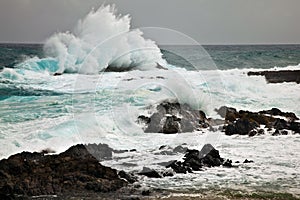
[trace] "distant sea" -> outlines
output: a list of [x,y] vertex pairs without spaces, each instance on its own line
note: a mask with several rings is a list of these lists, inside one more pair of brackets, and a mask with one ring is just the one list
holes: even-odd
[[[219,69],[223,70],[236,68],[240,69],[245,68],[257,68],[266,69],[274,67],[285,67],[291,65],[298,65],[300,62],[300,45],[286,45],[281,45],[204,45],[202,46],[211,57]],[[0,46],[0,68],[7,67],[13,68],[17,64],[31,57],[44,57],[43,44],[17,44],[2,43]],[[162,50],[163,56],[169,63],[189,69],[193,69],[186,61],[170,52],[166,50]],[[162,46],[161,49],[165,47],[170,50],[188,51],[190,56],[189,59],[196,55],[199,49],[199,46],[172,46]]]

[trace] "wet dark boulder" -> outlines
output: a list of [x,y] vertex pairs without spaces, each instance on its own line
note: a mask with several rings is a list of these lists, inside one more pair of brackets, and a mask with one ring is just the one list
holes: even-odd
[[11,156],[8,159],[0,160],[0,194],[8,196],[21,195],[21,196],[56,195],[73,192],[106,192],[115,191],[126,185],[126,181],[119,178],[116,170],[104,166],[99,163],[99,160],[91,155],[84,145],[77,145],[60,154],[56,155],[46,155],[42,153],[34,153],[24,152]]
[[259,126],[259,124],[255,122],[251,121],[247,119],[238,119],[238,120],[230,124],[225,127],[225,134],[228,135],[236,135],[234,134],[243,135],[248,135],[251,131]]
[[175,153],[186,153],[188,149],[188,148],[181,145],[179,145],[177,146],[173,149],[174,154]]
[[287,129],[289,126],[289,124],[286,120],[282,119],[276,119],[274,122],[272,127],[278,130]]
[[215,109],[215,110],[223,119],[224,117],[226,121],[227,120],[231,122],[235,121],[238,118],[240,118],[240,115],[239,114],[235,108],[227,107],[228,106],[223,106],[218,109]]
[[201,151],[193,149],[188,149],[186,153],[183,158],[184,162],[178,161],[174,161],[167,165],[166,168],[172,168],[174,172],[179,173],[191,173],[194,171],[198,171],[202,170],[203,167],[217,167],[222,165],[226,167],[232,167],[232,161],[227,159],[227,160],[223,159],[220,155],[218,150],[217,150],[210,144],[205,144],[201,150]]
[[122,170],[123,171],[119,171],[118,173],[119,177],[125,179],[127,182],[132,183],[136,182],[137,181],[137,177],[136,177],[132,174],[126,173],[126,172]]
[[299,84],[300,82],[300,70],[281,70],[279,71],[266,71],[252,72],[248,72],[248,76],[264,76],[268,83],[276,83],[291,82],[295,82]]
[[185,152],[189,149],[183,145],[185,144],[181,145],[179,145],[174,148],[170,147],[171,146],[164,145],[160,147],[159,148],[159,152],[156,152],[153,154],[158,155],[175,155],[179,153],[187,153]]
[[163,133],[168,134],[179,133],[180,131],[180,123],[181,119],[176,117],[177,116],[166,116],[165,122],[163,126],[162,131]]
[[265,133],[264,129],[257,129],[259,130],[256,129],[254,130],[252,130],[248,133],[249,137],[257,136],[265,134]]
[[237,111],[236,109],[224,106],[216,110],[220,115],[220,116],[225,118],[225,126],[224,124],[223,129],[226,135],[236,135],[234,134],[243,135],[249,135],[250,137],[264,134],[264,130],[258,127],[262,125],[271,130],[273,129],[278,130],[271,135],[275,135],[273,136],[279,135],[283,135],[288,132],[280,130],[290,130],[296,133],[300,133],[300,123],[295,120],[299,119],[294,113],[290,112],[283,112],[277,108],[273,108],[269,110],[265,110],[257,112],[246,111],[244,110]]
[[290,125],[289,129],[295,132],[296,133],[300,134],[300,123],[298,122],[291,122]]
[[189,172],[190,173],[192,173],[192,169],[188,166],[184,165],[181,161],[175,161],[171,162],[168,166],[167,164],[166,168],[170,168],[176,173],[183,173],[185,174]]
[[204,166],[210,167],[214,167],[222,165],[224,159],[220,157],[219,151],[214,148],[211,144],[205,144],[199,153],[199,158],[202,159],[202,162]]
[[246,119],[252,122],[254,122],[260,125],[263,125],[270,126],[276,119],[270,116],[267,116],[267,115],[255,112],[240,110],[239,113],[239,118]]
[[112,154],[115,150],[110,147],[106,144],[97,144],[93,143],[95,144],[89,144],[85,145],[85,147],[89,152],[89,153],[93,155],[93,157],[94,157],[99,160],[99,161],[112,159]]
[[232,162],[232,160],[227,159],[223,164],[224,167],[228,167],[229,168],[233,167]]
[[156,171],[152,169],[145,167],[144,167],[141,172],[138,173],[138,175],[142,175],[146,176],[150,178],[162,178],[162,176]]
[[259,113],[267,115],[276,116],[281,116],[287,118],[288,120],[289,121],[294,122],[292,121],[299,120],[299,118],[294,114],[296,113],[288,112],[283,112],[277,108],[272,108],[271,110],[267,110],[259,111]]
[[204,164],[203,165],[202,161],[199,156],[199,151],[197,150],[188,150],[183,159],[184,159],[183,165],[190,168],[194,171],[198,171],[202,168]]
[[144,126],[145,124],[145,128],[146,127],[144,131],[147,133],[151,132],[155,133],[162,132],[162,127],[161,122],[164,117],[165,116],[161,113],[153,113],[151,117],[139,116],[138,119],[140,122],[142,119]]
[[64,73],[56,72],[52,75],[55,76],[60,76]]
[[164,101],[156,106],[155,111],[152,115],[148,117],[143,115],[139,116],[137,121],[145,126],[144,128],[144,132],[149,133],[161,133],[170,134],[186,132],[192,132],[197,130],[201,128],[205,128],[209,127],[208,121],[204,112],[200,110],[196,110],[192,108],[186,104],[181,104],[176,101],[170,102],[172,101]]
[[252,130],[248,133],[249,137],[251,137],[256,136],[258,133],[256,130]]
[[243,163],[254,163],[254,161],[252,160],[245,159]]
[[286,135],[288,135],[288,131],[286,130],[282,130],[276,129],[272,134],[272,136]]

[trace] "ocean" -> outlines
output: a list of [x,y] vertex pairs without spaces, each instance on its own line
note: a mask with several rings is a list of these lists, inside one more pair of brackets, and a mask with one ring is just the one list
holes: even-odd
[[[43,44],[0,44],[0,158],[6,158],[11,155],[23,151],[40,151],[47,148],[62,152],[72,145],[80,143],[105,143],[115,149],[137,149],[135,153],[126,153],[102,164],[127,171],[140,171],[144,166],[156,169],[163,168],[158,163],[179,159],[184,155],[161,155],[155,153],[161,145],[168,145],[172,147],[185,143],[188,147],[200,149],[204,144],[209,143],[219,150],[222,157],[241,161],[247,158],[255,161],[250,165],[243,165],[238,168],[213,168],[187,175],[183,174],[161,179],[145,179],[143,184],[154,188],[184,190],[200,190],[206,188],[230,188],[250,190],[267,190],[293,193],[300,196],[300,135],[273,136],[267,134],[251,138],[247,136],[227,136],[221,131],[211,132],[207,130],[201,130],[196,132],[168,135],[157,133],[144,133],[141,125],[137,123],[137,117],[141,114],[147,114],[149,106],[154,105],[165,99],[176,99],[180,102],[187,103],[193,107],[204,111],[208,117],[221,118],[214,110],[224,105],[245,110],[258,111],[275,107],[287,112],[293,112],[300,117],[300,86],[295,83],[268,84],[262,76],[247,76],[248,71],[291,69],[300,69],[300,45],[156,45],[153,41],[144,39],[140,31],[128,31],[130,18],[110,18],[115,15],[112,10],[105,7],[90,14],[76,26],[74,33],[56,33]],[[99,24],[100,30],[91,27],[98,18],[118,22],[119,29],[113,29],[107,23]],[[100,43],[110,36],[119,33],[123,33],[107,43]]]

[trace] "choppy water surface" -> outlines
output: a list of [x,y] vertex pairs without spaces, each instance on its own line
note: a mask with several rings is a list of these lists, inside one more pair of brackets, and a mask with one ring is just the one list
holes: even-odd
[[[247,77],[247,71],[265,68],[280,69],[299,69],[300,47],[296,45],[252,46],[203,46],[207,51],[204,57],[199,57],[199,46],[161,46],[161,51],[153,41],[144,39],[140,30],[130,31],[130,17],[117,17],[111,7],[104,7],[97,11],[92,12],[78,25],[74,33],[60,33],[50,37],[43,49],[42,45],[0,45],[0,63],[2,67],[0,74],[0,157],[4,158],[21,151],[39,151],[46,148],[50,148],[60,152],[77,143],[106,143],[116,149],[138,149],[134,152],[115,155],[114,160],[104,162],[105,165],[128,171],[141,170],[144,166],[159,169],[163,168],[158,163],[181,158],[183,154],[170,156],[157,154],[160,145],[169,145],[173,147],[185,143],[188,147],[200,149],[206,143],[212,143],[220,152],[221,156],[236,161],[242,161],[247,158],[256,161],[250,164],[242,164],[237,168],[211,168],[197,173],[160,179],[145,179],[143,183],[149,186],[170,189],[194,189],[214,187],[283,191],[299,194],[300,182],[300,135],[292,135],[273,137],[268,134],[251,138],[242,136],[226,136],[220,131],[215,132],[203,131],[192,133],[169,135],[144,133],[141,126],[136,122],[137,116],[146,112],[146,107],[157,103],[161,100],[177,98],[181,103],[187,103],[196,108],[204,110],[208,117],[220,118],[214,110],[224,105],[246,110],[257,111],[275,107],[287,112],[293,112],[300,117],[300,87],[295,83],[267,84],[263,77]],[[95,44],[111,35],[121,34],[102,48],[89,54]],[[107,22],[94,29],[90,29],[100,18],[116,23],[119,29],[114,29]],[[137,48],[152,49],[151,51],[140,52],[130,51]],[[113,69],[121,72],[102,72],[107,68]],[[157,62],[169,70],[157,69]],[[120,57],[117,56],[127,51],[131,52]],[[178,52],[188,56],[181,58]],[[57,72],[60,76],[52,76]],[[101,38],[96,38],[101,33]],[[88,59],[83,59],[88,54]]]

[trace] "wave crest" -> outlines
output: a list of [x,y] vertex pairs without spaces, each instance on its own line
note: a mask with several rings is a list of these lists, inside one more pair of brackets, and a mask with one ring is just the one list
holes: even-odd
[[57,72],[62,73],[71,73],[96,74],[100,71],[108,70],[119,71],[123,71],[133,69],[139,69],[143,70],[155,67],[157,63],[164,64],[167,62],[162,58],[162,54],[158,46],[151,40],[143,38],[143,33],[138,29],[130,30],[130,23],[131,19],[129,15],[120,16],[116,14],[115,6],[106,5],[108,6],[102,6],[97,10],[92,10],[84,19],[80,20],[75,28],[73,33],[69,32],[55,34],[48,39],[44,46],[45,55],[48,57],[55,58],[58,66]]

